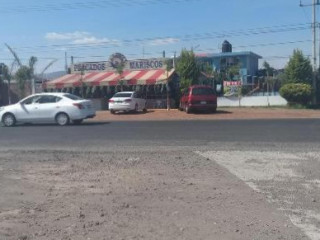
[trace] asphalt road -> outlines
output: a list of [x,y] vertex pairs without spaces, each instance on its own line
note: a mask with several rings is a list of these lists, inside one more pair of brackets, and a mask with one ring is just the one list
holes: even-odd
[[320,120],[314,119],[300,119],[294,120],[246,120],[182,121],[118,122],[86,122],[79,126],[72,125],[64,127],[53,125],[22,125],[11,128],[0,127],[0,147],[18,147],[53,146],[59,147],[64,146],[74,147],[85,146],[135,146],[155,146],[159,145],[166,146],[170,145],[175,146],[205,146],[217,142],[223,143],[232,142],[239,142],[244,143],[248,142],[261,143],[320,143]]

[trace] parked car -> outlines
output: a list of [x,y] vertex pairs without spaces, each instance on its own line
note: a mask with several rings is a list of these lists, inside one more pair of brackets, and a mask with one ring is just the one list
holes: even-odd
[[74,95],[67,93],[42,93],[38,94],[35,94],[25,98],[15,104],[3,107],[0,108],[0,119],[3,125],[8,127],[13,126],[17,123],[32,123],[36,122],[40,123],[51,122],[55,122],[61,126],[69,124],[71,122],[75,124],[80,124],[85,118],[93,118],[96,113],[90,100],[86,100]]
[[180,100],[179,110],[183,110],[187,113],[189,113],[194,110],[203,110],[207,111],[216,112],[217,106],[217,96],[214,89],[212,87],[203,85],[194,85],[185,90]]
[[109,101],[109,109],[112,114],[113,114],[118,111],[123,111],[127,112],[130,111],[134,111],[136,112],[140,110],[146,112],[146,99],[144,98],[143,97],[141,93],[132,91],[128,91],[124,92],[119,92],[114,95]]

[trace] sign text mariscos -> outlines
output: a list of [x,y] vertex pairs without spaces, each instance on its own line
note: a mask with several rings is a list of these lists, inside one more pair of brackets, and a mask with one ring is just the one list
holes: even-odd
[[145,60],[129,61],[130,70],[131,69],[156,69],[163,68],[164,64],[162,60],[158,60],[157,59],[153,60]]

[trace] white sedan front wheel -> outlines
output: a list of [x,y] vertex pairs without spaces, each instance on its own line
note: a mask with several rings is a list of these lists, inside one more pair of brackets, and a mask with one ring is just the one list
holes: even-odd
[[65,113],[59,113],[56,117],[56,121],[58,125],[63,126],[68,125],[70,120],[69,119],[68,115]]
[[6,113],[8,114],[5,114],[3,118],[3,122],[4,126],[9,127],[11,127],[15,125],[16,121],[16,120],[13,114],[10,113]]

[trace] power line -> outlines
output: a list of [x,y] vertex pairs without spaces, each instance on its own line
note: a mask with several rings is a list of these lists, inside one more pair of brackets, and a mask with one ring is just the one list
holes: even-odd
[[128,46],[134,46],[138,43],[144,45],[142,44],[146,44],[151,43],[156,40],[165,42],[165,41],[169,42],[169,40],[176,40],[176,42],[180,42],[197,41],[210,39],[231,37],[244,35],[243,36],[266,34],[271,33],[278,33],[294,31],[299,31],[303,30],[310,29],[309,23],[304,23],[300,24],[284,25],[277,26],[257,28],[253,29],[228,31],[218,32],[196,33],[181,36],[177,35],[177,36],[154,37],[152,38],[130,39],[124,39],[116,42],[112,41],[106,41],[98,43],[92,44],[76,44],[72,43],[66,44],[42,45],[38,46],[29,46],[14,48],[16,50],[35,50],[44,48],[48,50],[42,52],[51,52],[50,48],[67,48],[68,51],[78,49],[99,49],[119,47]]
[[29,5],[9,6],[4,6],[3,4],[0,10],[0,13],[16,13],[39,12],[48,12],[52,11],[75,10],[85,8],[85,9],[106,8],[112,7],[113,8],[123,7],[142,6],[154,5],[163,4],[175,4],[180,3],[199,2],[203,0],[116,0],[118,1],[110,0],[97,0],[93,1],[80,1],[72,3],[60,3],[39,4],[35,5],[27,4]]
[[[297,40],[295,41],[279,42],[263,43],[257,44],[245,45],[233,46],[234,49],[249,48],[260,47],[264,47],[280,45],[284,45],[300,43],[311,42],[311,40]],[[106,56],[98,55],[94,55],[90,56],[72,56],[75,58],[79,59],[98,58],[106,58]],[[200,49],[196,52],[216,51],[218,51],[221,49],[217,48],[203,48],[205,49]],[[37,59],[48,60],[56,59],[57,58],[47,57],[41,57]],[[146,55],[150,55],[154,54],[154,55],[158,54],[162,54],[162,52],[148,52],[150,53],[145,53]],[[136,56],[140,55],[139,54],[129,53],[125,55]],[[2,60],[14,60],[13,58],[9,58],[3,59],[0,58]],[[63,59],[62,57],[58,59]],[[24,58],[20,59],[23,60]],[[24,59],[27,60],[27,58]]]

